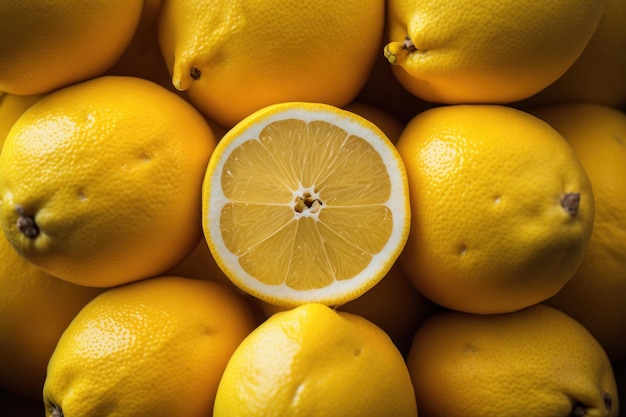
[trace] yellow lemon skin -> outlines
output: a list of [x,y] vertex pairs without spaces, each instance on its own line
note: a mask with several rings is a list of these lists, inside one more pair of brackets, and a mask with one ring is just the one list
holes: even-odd
[[619,413],[619,400],[611,363],[600,345],[582,325],[557,309],[541,304],[513,312],[490,315],[479,315],[457,312],[440,313],[426,321],[416,333],[407,360],[420,410],[420,417],[442,417],[455,416],[476,417],[491,416],[514,417],[563,417],[578,416],[617,417]]
[[422,294],[444,307],[475,313],[501,313],[523,308],[546,299],[558,292],[573,275],[581,262],[593,228],[594,204],[592,189],[588,177],[566,140],[547,123],[525,112],[501,105],[453,105],[431,109],[419,114],[406,127],[396,145],[407,169],[411,203],[411,230],[400,261],[409,278]]
[[42,95],[19,96],[5,93],[6,94],[0,94],[0,150],[10,129],[21,114],[39,99]]
[[427,101],[450,104],[479,103],[505,103],[524,99],[538,92],[559,78],[582,53],[598,25],[606,0],[551,0],[538,2],[463,0],[390,0],[387,4],[387,44],[384,49],[385,56],[394,64],[393,70],[398,79],[410,92]]
[[626,212],[624,208],[626,204],[626,114],[614,107],[589,103],[558,104],[533,108],[532,113],[546,121],[565,137],[588,174],[593,188],[595,203],[595,218],[593,231],[583,261],[573,277],[560,292],[546,302],[564,311],[585,325],[603,346],[613,361],[622,361],[626,359],[626,342],[623,336],[626,331],[626,307],[624,303],[626,296]]
[[77,417],[210,416],[218,383],[228,360],[237,346],[257,325],[252,311],[243,299],[229,288],[213,282],[172,276],[162,276],[109,289],[85,306],[63,334],[50,360],[43,392],[46,417]]
[[5,142],[0,159],[0,222],[7,238],[20,254],[50,274],[77,284],[99,287],[109,287],[163,273],[184,259],[201,239],[201,187],[205,168],[216,141],[206,121],[188,102],[154,83],[134,77],[100,77],[50,93],[29,108],[13,126]]
[[41,394],[46,374],[47,363],[62,333],[80,309],[103,290],[80,286],[52,277],[18,255],[3,235],[0,236],[0,388],[11,392],[25,398],[41,400]]
[[18,95],[30,95],[43,93],[100,75],[115,63],[123,53],[130,41],[138,24],[143,6],[143,0],[57,0],[41,2],[28,2],[17,0],[11,0],[0,3],[0,91]]
[[564,103],[569,102],[588,102],[610,106],[618,106],[626,103],[626,56],[623,52],[626,48],[626,2],[619,0],[606,0],[605,8],[597,28],[582,54],[563,76],[535,95],[521,103],[515,104],[527,108],[531,105]]
[[339,312],[320,304],[305,304],[293,309],[276,313],[263,323],[242,342],[230,359],[219,385],[213,417],[256,416],[306,416],[310,417],[336,415],[345,417],[368,416],[417,416],[416,402],[404,360],[387,335],[375,325],[357,315]]
[[272,104],[290,101],[321,102],[341,107],[353,100],[365,82],[378,54],[384,26],[384,0],[355,0],[338,2],[329,0],[303,3],[295,0],[273,0],[261,2],[246,0],[229,1],[171,0],[163,3],[159,28],[161,49],[171,73],[173,86],[188,93],[188,98],[209,118],[228,128],[255,111]]

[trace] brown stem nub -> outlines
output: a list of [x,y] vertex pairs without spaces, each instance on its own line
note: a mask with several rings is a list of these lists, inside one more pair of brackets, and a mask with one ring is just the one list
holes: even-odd
[[610,412],[612,408],[612,398],[610,394],[608,392],[604,391],[601,394],[604,402],[605,408]]
[[572,412],[570,416],[571,417],[583,417],[587,414],[586,409],[583,404],[577,403],[573,405]]
[[201,72],[198,68],[194,67],[192,67],[190,71],[190,75],[192,79],[197,80],[201,77]]
[[561,199],[561,205],[569,214],[573,216],[577,213],[580,202],[580,193],[566,193]]
[[39,229],[32,216],[26,215],[24,210],[21,205],[16,205],[15,209],[19,216],[17,223],[18,230],[28,238],[33,238],[39,235]]
[[55,404],[55,405],[52,406],[52,412],[51,416],[54,417],[65,417],[61,408]]

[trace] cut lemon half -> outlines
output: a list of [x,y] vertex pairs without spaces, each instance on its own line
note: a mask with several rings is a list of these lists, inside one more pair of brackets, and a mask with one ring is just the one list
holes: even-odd
[[393,144],[377,126],[356,114],[326,104],[290,102],[271,105],[250,115],[233,127],[219,142],[210,159],[203,185],[203,226],[206,240],[217,263],[234,284],[247,293],[272,304],[291,307],[312,302],[335,306],[356,298],[375,285],[391,268],[405,245],[410,224],[410,213],[406,169]]

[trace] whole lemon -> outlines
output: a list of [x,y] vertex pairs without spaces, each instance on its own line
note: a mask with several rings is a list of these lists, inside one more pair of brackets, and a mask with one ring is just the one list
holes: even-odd
[[144,0],[67,0],[33,1],[7,0],[0,3],[0,91],[18,95],[30,95],[43,93],[100,75],[115,63],[123,53],[130,42],[139,21]]
[[384,48],[385,55],[394,65],[393,70],[399,81],[412,93],[428,101],[453,104],[474,103],[504,103],[523,99],[538,92],[556,80],[567,71],[581,54],[597,28],[606,0],[548,0],[528,2],[508,0],[391,0],[387,2],[387,38],[389,42]]
[[107,290],[84,307],[64,332],[50,360],[43,392],[44,405],[47,417],[100,417],[210,416],[217,387],[226,364],[236,347],[256,326],[255,316],[246,301],[230,288],[210,281],[170,276],[160,276]]
[[103,290],[75,285],[48,275],[22,257],[13,249],[4,236],[0,235],[0,388],[27,398],[40,400],[49,359],[62,333],[80,309]]
[[187,92],[189,100],[207,116],[225,127],[231,127],[246,116],[268,105],[290,101],[321,102],[341,107],[353,100],[365,82],[378,54],[384,26],[384,0],[357,0],[343,1],[321,0],[303,3],[297,0],[267,0],[262,2],[247,0],[224,1],[212,0],[170,0],[163,3],[159,28],[161,50],[172,75],[172,83],[176,88]]
[[197,245],[201,237],[201,188],[205,170],[216,141],[206,120],[189,103],[161,86],[139,78],[110,76],[97,78],[60,89],[43,97],[22,114],[9,133],[0,156],[0,223],[7,238],[20,254],[50,274],[77,284],[100,287],[109,287],[163,273],[182,261]]
[[525,112],[501,105],[453,105],[439,107],[422,112],[407,125],[396,145],[405,163],[409,180],[411,207],[411,230],[400,261],[409,278],[422,294],[444,307],[475,313],[498,313],[516,310],[544,300],[557,293],[574,274],[580,265],[593,228],[594,202],[591,185],[583,168],[566,140],[547,123]]
[[214,417],[257,416],[325,417],[331,415],[346,417],[400,416],[405,417],[417,416],[416,404],[407,368],[403,358],[386,334],[377,326],[357,315],[336,311],[322,304],[305,304],[293,309],[276,313],[255,329],[240,345],[229,360],[219,385],[215,402]]
[[453,416],[476,417],[494,416],[505,417],[569,417],[580,416],[617,417],[619,413],[619,400],[612,366],[601,346],[581,324],[557,309],[539,304],[512,313],[480,315],[458,312],[441,313],[430,318],[416,332],[407,361],[420,410],[420,417],[448,417]]

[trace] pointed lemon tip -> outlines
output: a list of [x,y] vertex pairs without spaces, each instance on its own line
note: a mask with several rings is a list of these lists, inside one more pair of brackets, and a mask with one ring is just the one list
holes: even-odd
[[417,50],[417,49],[412,41],[408,36],[401,42],[396,41],[388,43],[384,48],[383,52],[386,59],[392,64],[397,64],[399,57],[405,56],[409,53]]
[[173,79],[172,82],[173,85],[176,90],[180,91],[184,91],[182,85],[182,80],[178,78],[179,79]]

